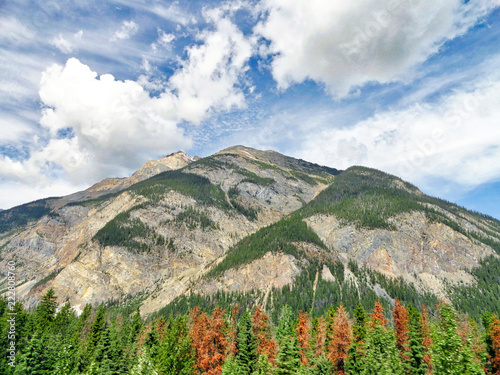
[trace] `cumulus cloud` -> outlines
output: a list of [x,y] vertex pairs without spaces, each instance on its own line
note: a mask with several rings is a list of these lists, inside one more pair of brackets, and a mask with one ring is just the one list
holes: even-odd
[[[213,31],[204,31],[198,37],[200,44],[187,48],[187,59],[179,62],[181,67],[170,77],[166,87],[158,83],[157,89],[164,89],[156,96],[151,96],[141,81],[117,80],[110,74],[99,75],[75,58],[70,58],[64,66],[55,64],[46,69],[42,75],[39,93],[43,106],[40,123],[46,135],[39,145],[33,145],[29,158],[18,160],[3,156],[0,160],[0,176],[5,179],[46,185],[57,179],[66,179],[76,185],[92,183],[101,178],[116,175],[123,175],[140,166],[145,160],[174,150],[190,148],[192,141],[177,124],[185,121],[198,124],[213,112],[244,106],[244,95],[238,87],[247,68],[247,63],[252,53],[252,44],[233,23],[221,14],[213,15],[209,12],[206,19],[214,24]],[[145,70],[155,69],[144,59]]]
[[87,66],[72,58],[67,61],[66,66],[54,65],[43,72],[39,94],[44,106],[40,123],[50,134],[48,143],[43,147],[32,151],[29,159],[22,161],[15,161],[4,156],[0,161],[0,174],[5,178],[27,181],[60,172],[74,184],[94,181],[105,176],[120,174],[143,163],[150,155],[161,154],[174,148],[186,148],[190,146],[190,141],[176,125],[178,118],[175,111],[175,98],[166,94],[160,98],[153,98],[136,82],[115,80],[112,75],[106,74],[99,77]]
[[500,134],[498,130],[498,119],[500,115],[500,78],[488,78],[478,82],[472,87],[455,92],[433,105],[414,105],[403,110],[382,112],[349,128],[323,130],[318,133],[311,133],[302,145],[300,155],[307,159],[339,168],[346,168],[353,165],[365,165],[393,173],[422,186],[430,186],[432,180],[438,178],[469,188],[500,179]]
[[112,37],[111,36],[110,41],[124,40],[129,38],[137,33],[139,29],[139,26],[134,21],[130,20],[131,21],[124,21],[120,30],[116,31]]
[[300,83],[308,79],[323,83],[328,93],[335,97],[345,97],[355,88],[372,81],[383,83],[405,79],[406,74],[439,50],[443,43],[465,33],[471,27],[500,4],[499,0],[473,0],[466,2],[459,0],[385,0],[361,0],[353,2],[340,2],[324,0],[262,0],[263,10],[268,12],[267,18],[255,27],[255,32],[270,42],[261,46],[261,55],[273,56],[271,64],[272,74],[280,89],[285,89],[295,83]]
[[215,25],[215,31],[203,31],[198,37],[201,43],[187,49],[188,58],[177,72],[170,78],[169,83],[172,89],[176,90],[179,101],[179,116],[186,120],[197,124],[201,122],[206,112],[212,108],[218,110],[228,110],[234,107],[244,107],[244,95],[237,84],[241,82],[242,76],[248,68],[247,63],[253,52],[254,41],[245,37],[235,24],[225,17],[217,10],[205,12],[206,19]]

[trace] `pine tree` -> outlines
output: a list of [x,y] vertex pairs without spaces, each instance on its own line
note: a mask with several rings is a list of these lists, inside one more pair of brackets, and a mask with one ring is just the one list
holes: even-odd
[[257,352],[259,356],[265,355],[269,361],[274,365],[276,357],[277,352],[276,341],[272,338],[271,331],[269,325],[269,317],[263,312],[259,306],[254,307],[254,313],[252,317],[252,332],[255,337],[257,346]]
[[407,310],[401,302],[396,298],[395,305],[393,310],[393,314],[395,329],[396,341],[396,345],[399,351],[401,360],[405,368],[409,368],[410,357],[409,334],[409,315]]
[[186,375],[193,374],[195,360],[194,353],[189,336],[188,327],[183,316],[170,321],[166,328],[163,336],[160,341],[160,345],[158,353],[158,359],[156,367],[160,374],[169,375]]
[[27,374],[34,375],[43,375],[52,373],[52,364],[49,357],[48,348],[46,344],[48,340],[48,336],[36,332],[30,341],[26,351],[16,368],[15,373],[21,375]]
[[352,333],[352,329],[349,321],[349,317],[342,304],[340,304],[333,322],[332,336],[330,341],[327,355],[332,363],[337,375],[345,375],[346,363],[349,356],[349,350],[351,346]]
[[40,332],[44,332],[48,330],[51,326],[52,322],[54,321],[57,304],[56,300],[57,300],[54,290],[51,287],[47,292],[42,298],[40,302],[35,311],[36,321],[36,329]]
[[222,368],[222,375],[236,375],[240,374],[240,368],[237,361],[234,356],[235,355],[230,355],[226,360],[223,365]]
[[257,347],[255,338],[252,332],[252,325],[251,318],[248,312],[246,310],[242,315],[239,327],[238,342],[238,351],[236,358],[241,374],[247,375],[251,375],[255,369],[255,367],[257,360]]
[[301,363],[305,366],[307,366],[309,361],[309,354],[310,346],[309,348],[310,334],[310,322],[308,314],[301,311],[300,310],[298,318],[298,323],[296,328],[297,336],[297,343],[301,360]]
[[300,355],[294,342],[293,338],[289,336],[285,336],[282,340],[282,342],[278,351],[277,360],[277,367],[275,373],[277,375],[293,375],[297,374],[298,370],[301,366]]
[[273,367],[268,358],[267,355],[263,354],[261,355],[260,355],[256,364],[256,366],[255,371],[251,374],[254,375],[271,375],[275,372],[274,371]]
[[97,345],[95,350],[90,371],[90,374],[95,375],[109,375],[114,374],[115,366],[117,358],[113,358],[112,349],[111,335],[109,327],[102,332],[98,345]]
[[276,333],[276,337],[279,345],[281,346],[282,341],[287,337],[295,336],[295,332],[294,329],[295,323],[292,311],[290,307],[286,303],[282,308],[280,312],[280,317],[277,328]]
[[421,322],[422,318],[418,310],[409,302],[407,310],[409,317],[409,332],[408,341],[410,350],[409,373],[417,375],[426,375],[428,368],[428,364],[424,362],[424,356],[427,352],[427,348],[423,344],[422,326]]
[[355,321],[353,327],[353,343],[350,348],[349,355],[346,365],[347,372],[350,374],[360,374],[364,371],[363,362],[365,354],[365,345],[367,334],[367,324],[368,318],[366,312],[361,304],[358,304],[354,312]]
[[433,340],[434,344],[432,349],[433,353],[433,371],[437,374],[450,374],[454,375],[469,374],[479,374],[484,373],[476,364],[472,362],[472,357],[470,353],[470,349],[468,345],[464,345],[460,337],[457,332],[457,314],[451,305],[443,304],[439,310],[440,316],[440,321],[439,328],[435,333]]
[[102,305],[98,307],[97,312],[89,333],[87,350],[88,358],[92,358],[94,354],[94,351],[100,340],[102,334],[105,328],[105,310]]

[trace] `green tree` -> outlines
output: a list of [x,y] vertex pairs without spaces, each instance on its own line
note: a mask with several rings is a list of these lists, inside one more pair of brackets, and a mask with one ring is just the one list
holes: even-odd
[[277,360],[277,367],[275,373],[277,375],[293,375],[297,374],[298,369],[301,367],[300,356],[299,352],[296,346],[292,337],[287,336],[282,339],[282,343],[278,351]]
[[439,310],[440,316],[439,326],[434,333],[432,351],[434,373],[439,374],[449,374],[453,375],[472,374],[484,374],[480,367],[472,361],[472,355],[468,345],[463,345],[462,340],[457,332],[457,313],[451,305],[443,304]]
[[35,311],[36,323],[36,329],[40,332],[44,332],[48,330],[54,320],[57,307],[57,298],[53,289],[51,287],[47,292],[42,298],[40,302]]
[[420,375],[426,375],[428,368],[428,364],[423,359],[426,352],[426,348],[423,344],[423,340],[421,320],[421,315],[417,309],[410,302],[407,308],[410,320],[409,321],[409,334],[410,356],[409,370],[411,374]]
[[252,323],[250,315],[248,311],[245,311],[240,320],[238,336],[238,351],[236,355],[236,359],[241,373],[247,375],[251,375],[255,369],[255,365],[257,361],[257,347],[255,338],[252,332]]
[[95,349],[99,342],[102,334],[105,328],[105,310],[102,305],[98,307],[95,318],[91,327],[88,338],[87,350],[87,354],[89,358],[93,357]]
[[158,352],[158,359],[156,368],[158,369],[159,373],[166,375],[186,375],[194,373],[195,355],[189,336],[188,327],[184,317],[179,317],[170,321],[163,337],[160,341],[160,346]]

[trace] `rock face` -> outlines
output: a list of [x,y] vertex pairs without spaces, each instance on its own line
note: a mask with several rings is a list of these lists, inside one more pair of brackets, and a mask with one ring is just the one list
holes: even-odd
[[[82,192],[51,201],[52,209],[49,213],[21,228],[0,234],[0,269],[4,270],[7,261],[14,260],[17,266],[18,292],[28,306],[35,305],[49,287],[53,287],[61,301],[70,301],[77,310],[87,303],[98,304],[110,301],[126,301],[132,298],[142,299],[141,312],[146,315],[155,312],[180,295],[192,293],[208,295],[218,291],[243,292],[258,290],[267,295],[271,290],[292,284],[310,262],[319,262],[314,289],[319,278],[334,283],[336,279],[330,268],[321,264],[321,259],[338,260],[344,264],[352,262],[372,268],[390,277],[401,277],[418,288],[446,299],[446,283],[474,284],[475,278],[467,271],[478,266],[481,259],[497,254],[488,244],[470,238],[485,238],[494,242],[498,240],[497,224],[462,211],[450,210],[428,203],[426,207],[442,217],[441,221],[431,221],[423,211],[411,210],[388,217],[388,229],[366,229],[327,210],[306,214],[301,210],[321,197],[320,192],[335,184],[339,171],[282,155],[272,151],[261,151],[235,145],[203,160],[180,152],[149,162],[130,177],[121,179],[106,179]],[[294,244],[306,256],[305,260],[276,249],[247,263],[227,269],[217,277],[206,277],[207,273],[223,260],[234,245],[251,234],[284,218],[298,214],[326,246],[301,243]],[[394,178],[390,186],[416,196],[424,196],[419,190]],[[360,287],[357,277],[346,267],[342,281]],[[443,223],[447,220],[463,227],[462,233]],[[385,298],[384,290],[376,285],[374,293]],[[463,233],[474,233],[476,237],[467,236]]]

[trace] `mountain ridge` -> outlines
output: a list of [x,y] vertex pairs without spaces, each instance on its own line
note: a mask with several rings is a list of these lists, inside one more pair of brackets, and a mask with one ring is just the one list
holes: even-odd
[[[23,299],[27,305],[34,305],[47,288],[52,287],[64,299],[68,299],[78,310],[86,303],[98,304],[115,301],[139,303],[143,315],[151,315],[165,308],[180,312],[186,303],[199,299],[212,300],[222,292],[228,301],[245,298],[272,306],[279,305],[285,294],[292,301],[300,292],[301,284],[314,289],[316,298],[303,297],[309,306],[321,310],[333,297],[325,297],[326,291],[336,288],[356,299],[367,303],[377,297],[390,304],[401,290],[406,290],[406,297],[421,302],[442,298],[460,304],[466,288],[485,283],[481,267],[495,267],[500,249],[500,222],[488,216],[468,211],[448,202],[425,195],[416,187],[394,176],[364,167],[352,167],[342,171],[282,155],[273,151],[262,151],[235,145],[206,158],[193,158],[181,152],[148,163],[129,178],[138,179],[135,183],[106,189],[106,179],[87,190],[98,195],[80,195],[78,200],[56,205],[42,201],[41,216],[13,231],[3,231],[0,241],[0,266],[12,259],[18,264]],[[492,288],[483,286],[486,294]]]

